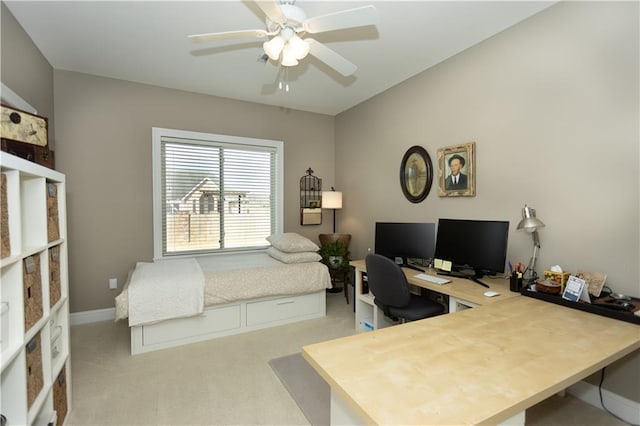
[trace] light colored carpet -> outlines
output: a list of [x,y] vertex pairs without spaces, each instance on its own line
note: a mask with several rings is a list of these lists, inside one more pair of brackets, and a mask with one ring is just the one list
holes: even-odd
[[[270,360],[299,352],[306,345],[349,335],[355,333],[352,305],[346,305],[343,294],[327,294],[327,317],[298,323],[135,356],[129,354],[129,330],[125,322],[101,322],[71,327],[72,407],[66,422],[66,426],[105,425],[305,425],[310,423],[269,365]],[[618,425],[622,424],[606,413],[571,397],[562,398],[554,397],[527,411],[527,425]]]
[[274,359],[268,362],[282,383],[312,426],[320,426],[329,425],[330,421],[330,390],[328,385],[325,381],[306,361],[300,353]]

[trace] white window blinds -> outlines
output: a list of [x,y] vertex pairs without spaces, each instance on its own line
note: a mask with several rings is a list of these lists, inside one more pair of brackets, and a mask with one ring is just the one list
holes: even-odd
[[160,220],[154,219],[154,226],[159,225],[159,232],[153,232],[161,244],[156,244],[156,257],[256,249],[268,246],[265,238],[279,229],[280,172],[281,142],[231,137],[227,136],[175,131],[154,128],[154,214],[156,209]]

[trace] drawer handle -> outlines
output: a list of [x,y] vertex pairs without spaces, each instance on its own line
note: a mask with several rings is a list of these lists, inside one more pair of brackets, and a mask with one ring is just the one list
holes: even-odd
[[295,301],[294,300],[290,300],[288,301],[278,302],[277,305],[282,305],[295,303]]

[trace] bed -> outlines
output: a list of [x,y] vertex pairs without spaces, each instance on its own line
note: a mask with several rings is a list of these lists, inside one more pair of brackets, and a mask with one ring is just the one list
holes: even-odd
[[265,328],[325,316],[326,312],[326,289],[332,286],[327,266],[317,261],[318,253],[284,253],[271,246],[267,251],[209,256],[154,262],[139,262],[129,276],[123,290],[116,298],[116,320],[128,319],[131,332],[131,355]]

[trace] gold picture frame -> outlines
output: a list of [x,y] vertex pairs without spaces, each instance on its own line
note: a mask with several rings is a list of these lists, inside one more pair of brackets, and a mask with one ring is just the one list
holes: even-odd
[[438,165],[439,163],[438,178],[439,196],[444,197],[455,197],[476,196],[475,171],[475,142],[470,142],[465,144],[447,147],[438,149]]

